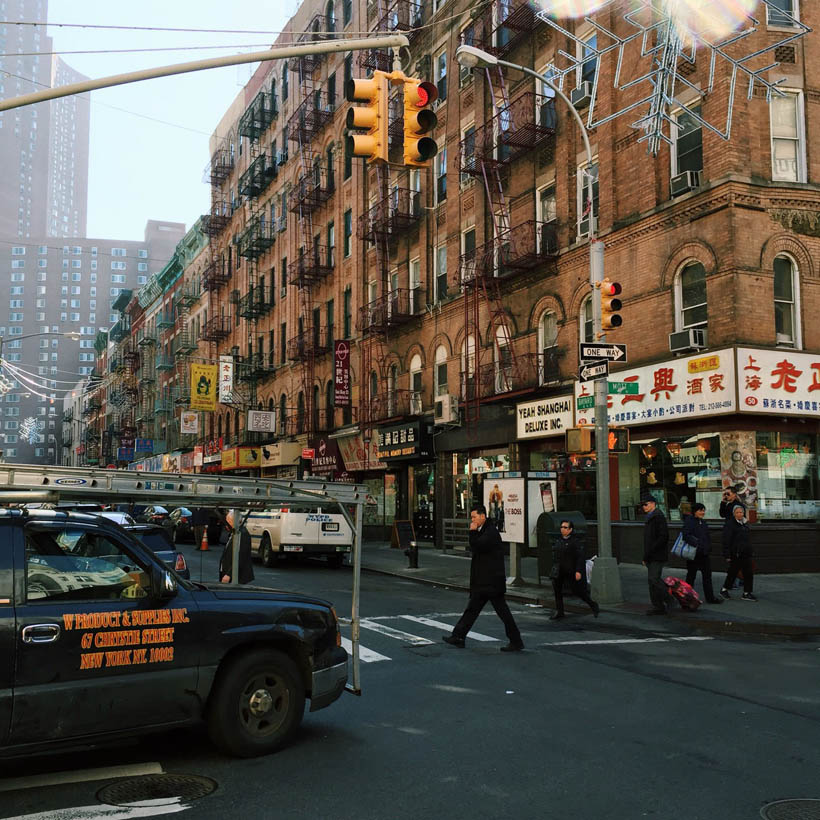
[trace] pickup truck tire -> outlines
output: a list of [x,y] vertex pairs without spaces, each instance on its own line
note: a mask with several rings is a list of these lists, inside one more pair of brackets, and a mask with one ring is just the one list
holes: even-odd
[[304,712],[305,698],[304,688],[298,668],[288,656],[276,650],[259,649],[247,652],[236,658],[220,673],[210,697],[207,718],[208,731],[213,742],[224,753],[237,757],[252,757],[272,753],[286,744],[299,726]]
[[260,552],[261,561],[265,567],[274,567],[278,562],[278,556],[273,552],[269,534],[265,532],[262,537]]

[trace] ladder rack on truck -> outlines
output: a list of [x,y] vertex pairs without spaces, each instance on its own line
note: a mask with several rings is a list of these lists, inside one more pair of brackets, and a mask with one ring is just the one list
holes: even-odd
[[[359,652],[360,627],[359,615],[361,561],[362,511],[367,489],[362,485],[314,480],[277,480],[261,478],[239,478],[212,475],[115,470],[87,468],[0,464],[0,504],[55,503],[60,501],[93,502],[112,504],[173,504],[178,506],[215,507],[243,510],[258,509],[302,499],[317,500],[329,505],[336,505],[353,530],[353,579],[351,629],[353,680],[346,688],[356,695],[361,695]],[[238,549],[234,549],[234,559],[238,561]]]

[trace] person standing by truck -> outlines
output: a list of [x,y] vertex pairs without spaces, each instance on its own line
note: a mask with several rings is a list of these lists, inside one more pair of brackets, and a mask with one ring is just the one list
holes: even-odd
[[[251,538],[243,524],[239,529],[239,547],[238,580],[239,584],[247,584],[254,580],[251,551]],[[228,541],[220,557],[219,570],[220,583],[231,583],[233,567],[234,531],[234,514],[231,510],[227,515],[225,520],[228,530]]]

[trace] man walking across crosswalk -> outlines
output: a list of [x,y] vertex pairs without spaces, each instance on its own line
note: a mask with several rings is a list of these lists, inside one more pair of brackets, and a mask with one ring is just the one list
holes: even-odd
[[472,555],[470,577],[470,597],[467,607],[450,635],[442,637],[446,643],[461,648],[465,647],[465,638],[486,603],[490,602],[504,625],[509,643],[500,649],[504,652],[517,652],[524,648],[523,640],[505,598],[506,578],[503,544],[499,533],[492,521],[488,520],[485,505],[475,505],[470,512],[471,519],[469,537],[469,545]]

